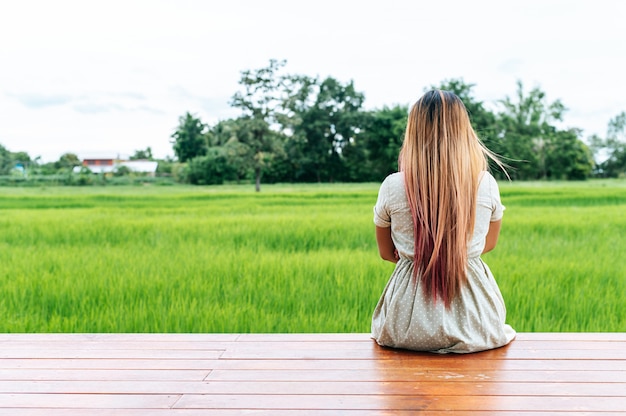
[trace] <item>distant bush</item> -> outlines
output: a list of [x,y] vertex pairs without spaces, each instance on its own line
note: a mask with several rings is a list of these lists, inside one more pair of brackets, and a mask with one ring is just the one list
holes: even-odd
[[187,181],[192,184],[197,185],[202,185],[223,184],[226,179],[234,178],[234,171],[228,163],[226,155],[222,149],[218,148],[210,148],[206,156],[199,156],[194,158],[189,161],[187,169]]

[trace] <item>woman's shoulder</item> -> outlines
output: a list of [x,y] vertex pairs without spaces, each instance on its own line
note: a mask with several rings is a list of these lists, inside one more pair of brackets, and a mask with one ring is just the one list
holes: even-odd
[[396,172],[387,176],[383,181],[380,187],[381,191],[387,194],[396,194],[401,191],[404,192],[405,187],[404,186],[404,175],[400,172]]
[[383,184],[387,186],[400,186],[404,187],[404,175],[400,172],[396,172],[389,175],[384,179]]
[[481,189],[490,190],[493,186],[497,187],[497,183],[495,178],[493,176],[489,171],[482,171],[480,176],[479,179],[479,189]]
[[479,184],[478,195],[478,201],[492,210],[493,213],[491,217],[491,221],[494,221],[502,217],[502,213],[505,209],[501,202],[499,187],[495,178],[488,172],[484,172]]
[[381,185],[379,194],[384,196],[384,198],[388,204],[394,205],[406,201],[406,196],[404,182],[404,176],[401,172],[397,172],[389,175],[385,178]]

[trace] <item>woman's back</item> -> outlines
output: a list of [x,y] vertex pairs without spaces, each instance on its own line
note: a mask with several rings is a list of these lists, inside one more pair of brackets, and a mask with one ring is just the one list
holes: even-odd
[[511,341],[515,335],[513,329],[505,324],[506,310],[500,291],[490,270],[479,256],[496,246],[503,210],[496,181],[487,171],[487,157],[498,159],[481,144],[472,128],[465,106],[455,94],[443,91],[430,91],[423,95],[410,110],[405,137],[399,157],[400,172],[387,177],[381,186],[374,212],[378,248],[382,258],[396,263],[396,267],[376,307],[372,321],[372,336],[379,344],[393,347],[441,352],[470,352],[499,347]]
[[[406,194],[403,174],[398,172],[388,176],[383,183],[379,193],[379,199],[375,208],[375,225],[383,227],[390,227],[395,246],[400,256],[413,259],[414,251],[414,228],[411,213]],[[468,245],[468,257],[478,257],[483,251],[486,237],[489,227],[489,222],[501,219],[504,208],[500,201],[498,185],[490,173],[485,172],[480,180],[477,194],[476,219],[471,239]],[[392,214],[395,221],[390,222]]]

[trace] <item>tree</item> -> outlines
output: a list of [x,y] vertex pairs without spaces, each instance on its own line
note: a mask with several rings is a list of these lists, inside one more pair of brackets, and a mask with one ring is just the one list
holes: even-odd
[[171,136],[173,139],[173,150],[179,161],[183,163],[198,156],[206,155],[207,150],[206,125],[188,112],[179,118],[179,124],[176,130]]
[[591,151],[579,138],[581,131],[576,129],[556,131],[552,136],[551,134],[545,153],[545,157],[544,174],[546,178],[551,179],[583,180],[590,176],[594,166],[594,163]]
[[611,177],[622,177],[626,176],[626,112],[622,112],[609,121],[607,131],[607,136],[605,140],[595,137],[592,138],[592,146],[597,154],[602,154],[605,156],[603,161],[597,164],[602,176]]
[[130,160],[153,160],[153,156],[152,152],[151,147],[148,147],[144,150],[136,150],[134,154],[130,156]]
[[398,157],[404,138],[408,114],[408,106],[397,105],[393,107],[387,107],[366,113],[364,125],[364,130],[360,135],[360,141],[363,142],[367,150],[368,165],[366,167],[369,173],[367,180],[382,181],[388,174],[398,171]]
[[0,175],[6,175],[10,173],[15,169],[18,168],[23,171],[31,165],[32,161],[28,153],[24,152],[12,152],[7,149],[2,145],[0,143]]
[[13,167],[13,161],[11,156],[11,152],[2,145],[0,143],[0,175],[6,175],[10,172]]
[[[365,96],[356,90],[352,81],[344,85],[333,77],[328,77],[322,81],[304,77],[300,77],[291,83],[293,85],[300,84],[299,88],[294,89],[290,100],[287,105],[291,115],[287,131],[291,132],[287,152],[297,166],[296,179],[308,181],[312,180],[316,181],[342,179],[346,179],[344,150],[349,146],[355,146],[358,134],[362,129],[364,118],[361,109]],[[362,154],[352,149],[347,153]]]
[[216,148],[222,149],[223,155],[229,167],[228,173],[233,177],[224,179],[234,179],[238,182],[251,175],[251,162],[254,158],[253,151],[250,146],[246,143],[250,142],[247,120],[239,118],[225,120],[218,122],[214,127],[210,129],[208,134],[209,142],[209,150]]
[[20,151],[21,152],[11,152],[11,159],[12,159],[14,163],[27,164],[31,163],[32,161],[28,153]]
[[516,100],[512,100],[509,96],[499,102],[505,108],[498,116],[498,124],[499,130],[498,137],[500,145],[499,153],[506,158],[505,162],[511,167],[510,176],[519,179],[538,179],[547,177],[546,153],[549,148],[548,143],[552,141],[556,129],[551,123],[562,120],[562,116],[566,109],[559,99],[551,103],[547,103],[544,92],[536,86],[529,93],[525,94],[522,82],[518,80]]
[[285,65],[287,61],[270,60],[269,66],[259,69],[242,71],[239,83],[243,90],[234,94],[231,100],[231,106],[241,109],[243,114],[239,119],[241,123],[245,125],[246,134],[238,137],[239,142],[248,146],[251,151],[249,161],[253,169],[255,181],[255,190],[259,192],[263,172],[272,162],[276,154],[282,152],[284,147],[283,136],[276,128],[281,117],[280,113],[284,107],[285,101],[284,77],[278,73]]
[[213,147],[208,150],[206,155],[195,157],[189,161],[187,169],[187,179],[191,184],[200,185],[222,184],[228,175],[231,168],[228,164],[223,148]]
[[133,171],[127,166],[123,165],[116,167],[113,172],[113,176],[119,177],[132,175]]
[[71,171],[74,167],[83,165],[76,154],[72,153],[65,153],[61,155],[58,161],[54,162],[54,167],[58,170],[64,170]]
[[508,97],[501,101],[505,111],[498,114],[499,136],[503,156],[508,158],[504,161],[514,169],[508,172],[514,177],[520,179],[584,179],[591,175],[594,164],[591,151],[579,138],[581,132],[577,129],[560,130],[553,124],[561,120],[566,109],[559,99],[551,103],[546,102],[545,93],[536,87],[525,94],[521,81],[518,81],[516,101]]

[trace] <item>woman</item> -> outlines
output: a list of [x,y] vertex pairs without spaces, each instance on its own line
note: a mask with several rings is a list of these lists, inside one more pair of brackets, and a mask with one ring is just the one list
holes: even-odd
[[499,235],[503,210],[496,181],[487,170],[489,157],[499,164],[495,156],[482,145],[471,126],[466,108],[458,97],[451,92],[434,90],[424,94],[411,109],[403,144],[399,157],[399,172],[389,175],[381,185],[374,213],[377,243],[381,257],[397,264],[375,309],[372,320],[372,337],[381,345],[422,351],[467,353],[499,347],[509,343],[515,336],[515,331],[505,323],[506,311],[502,295],[490,270],[479,256],[495,247]]

